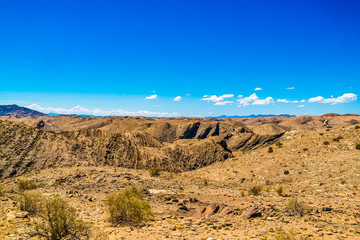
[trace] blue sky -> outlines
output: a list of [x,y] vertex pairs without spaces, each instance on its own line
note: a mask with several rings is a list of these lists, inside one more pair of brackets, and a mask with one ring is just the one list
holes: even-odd
[[104,115],[189,116],[243,115],[254,114],[278,114],[285,113],[299,115],[305,114],[318,115],[330,112],[360,114],[360,105],[358,99],[360,74],[360,1],[341,1],[321,0],[303,1],[199,1],[195,0],[169,1],[119,1],[66,1],[37,1],[1,0],[0,5],[0,104],[17,104],[45,112],[80,113]]

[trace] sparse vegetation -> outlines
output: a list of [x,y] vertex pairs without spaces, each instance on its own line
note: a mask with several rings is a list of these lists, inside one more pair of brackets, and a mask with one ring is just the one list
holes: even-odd
[[287,175],[290,173],[289,170],[284,170],[284,174]]
[[279,187],[275,189],[276,193],[280,196],[282,196],[284,191],[282,186],[279,186]]
[[252,195],[259,195],[261,193],[262,189],[262,187],[260,186],[254,186],[249,189],[249,194]]
[[31,214],[35,214],[40,212],[42,208],[44,200],[42,196],[38,193],[24,192],[20,194],[18,201],[19,208],[24,211],[26,211],[30,213]]
[[204,185],[207,186],[208,184],[208,179],[205,178],[203,181],[204,181]]
[[162,168],[158,167],[155,167],[148,169],[149,172],[152,177],[159,176],[160,176],[160,174],[163,170]]
[[6,191],[6,187],[2,184],[0,184],[0,197],[3,197],[5,195]]
[[41,214],[39,215],[40,219],[35,225],[36,232],[35,235],[42,237],[49,240],[74,239],[89,239],[90,235],[90,225],[77,218],[76,209],[69,205],[66,200],[58,196],[56,196],[46,200]]
[[319,133],[320,136],[323,136],[325,134],[323,133]]
[[36,183],[26,179],[22,179],[24,180],[19,180],[17,184],[20,191],[30,190],[35,189],[38,187]]
[[360,144],[357,144],[355,148],[358,150],[360,150]]
[[304,153],[305,152],[308,151],[308,148],[303,148]]
[[360,126],[358,125],[354,127],[356,128],[354,129],[360,129]]
[[323,144],[325,145],[329,145],[331,143],[328,141],[324,141]]
[[333,138],[333,142],[334,141],[338,142],[342,139],[344,138],[341,136],[337,136],[339,137]]
[[273,148],[271,147],[269,147],[268,150],[269,153],[273,153]]
[[106,205],[108,209],[110,220],[113,224],[139,224],[150,219],[153,215],[150,203],[143,199],[143,195],[137,187],[133,186],[127,188],[123,191],[119,193],[114,193],[107,196]]
[[301,202],[296,198],[295,198],[293,199],[292,199],[288,202],[287,209],[291,215],[302,216],[303,216],[307,208],[305,204]]
[[281,148],[283,145],[284,144],[280,142],[276,142],[275,146],[279,148]]
[[343,179],[341,179],[341,184],[345,184],[347,182]]

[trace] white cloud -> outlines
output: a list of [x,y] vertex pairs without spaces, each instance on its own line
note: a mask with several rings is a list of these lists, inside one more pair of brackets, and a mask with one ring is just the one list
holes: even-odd
[[294,103],[298,103],[300,101],[297,100],[295,100],[290,102]]
[[232,101],[219,101],[221,102],[217,102],[213,105],[222,105],[231,104],[234,102]]
[[268,97],[264,99],[257,99],[251,104],[254,105],[267,105],[271,103],[275,103],[273,98],[272,97]]
[[155,94],[150,96],[145,97],[145,99],[149,100],[153,99],[157,99],[158,95]]
[[262,90],[264,89],[258,87],[258,88],[253,89],[256,91],[258,91]]
[[306,100],[302,100],[300,101],[301,103],[306,102]]
[[173,100],[176,101],[181,101],[182,97],[180,96],[175,97]]
[[187,93],[186,96],[190,96],[192,95]]
[[301,108],[306,106],[304,105],[299,105],[296,107],[300,107]]
[[295,89],[295,87],[289,87],[285,89],[291,90]]
[[200,100],[208,101],[217,102],[224,101],[225,98],[230,98],[234,97],[234,94],[225,94],[223,95],[222,95],[218,97],[217,95],[213,95],[209,96],[210,95],[204,95],[202,99]]
[[242,97],[236,101],[240,102],[239,103],[239,106],[243,106],[244,107],[251,104],[252,105],[267,105],[271,103],[275,103],[274,99],[272,97],[268,97],[264,99],[259,99],[259,98],[255,93],[247,97]]
[[171,113],[165,112],[154,112],[145,110],[135,111],[127,111],[119,109],[117,110],[111,110],[93,109],[89,109],[79,106],[74,107],[70,108],[63,108],[47,107],[43,107],[38,104],[32,104],[26,107],[28,107],[28,108],[46,113],[69,114],[76,114],[80,115],[83,114],[87,115],[104,116],[147,116],[168,117],[172,117],[179,116],[179,114],[175,112]]
[[277,102],[284,103],[289,103],[289,101],[285,99],[278,99]]
[[327,98],[327,99],[321,96],[311,98],[307,101],[312,102],[325,103],[329,103],[332,105],[334,105],[340,103],[347,103],[357,101],[357,95],[356,95],[352,93],[346,93],[336,98],[330,97],[332,98]]

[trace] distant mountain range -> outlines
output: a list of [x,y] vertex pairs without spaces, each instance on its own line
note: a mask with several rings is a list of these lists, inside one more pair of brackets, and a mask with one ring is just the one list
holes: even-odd
[[47,116],[46,114],[24,107],[21,107],[17,105],[0,105],[0,116],[7,116],[22,117],[26,117],[35,118]]
[[[35,118],[47,116],[57,116],[62,115],[64,114],[51,113],[47,114],[34,110],[24,107],[19,106],[14,104],[15,105],[0,105],[0,116],[9,116],[24,117],[28,117]],[[270,114],[264,115],[258,114],[260,115],[256,115],[240,116],[236,115],[230,116],[224,115],[213,117],[205,117],[208,118],[213,118],[217,119],[224,118],[247,118],[268,117],[295,117],[295,115],[285,114],[276,115]],[[93,115],[79,114],[69,114],[65,116],[69,116],[90,117],[97,117]]]
[[213,117],[208,117],[211,118],[217,118],[215,119],[224,118],[250,118],[267,117],[295,117],[296,115],[283,114],[277,115],[267,114],[269,115],[264,115],[258,114],[260,115],[255,115],[251,114],[253,115],[244,116],[240,116],[236,115],[230,116],[224,115]]

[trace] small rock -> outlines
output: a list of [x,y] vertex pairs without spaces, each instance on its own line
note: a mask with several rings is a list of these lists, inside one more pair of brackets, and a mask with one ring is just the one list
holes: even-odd
[[18,213],[15,213],[16,218],[26,218],[28,214],[28,212],[22,212]]

